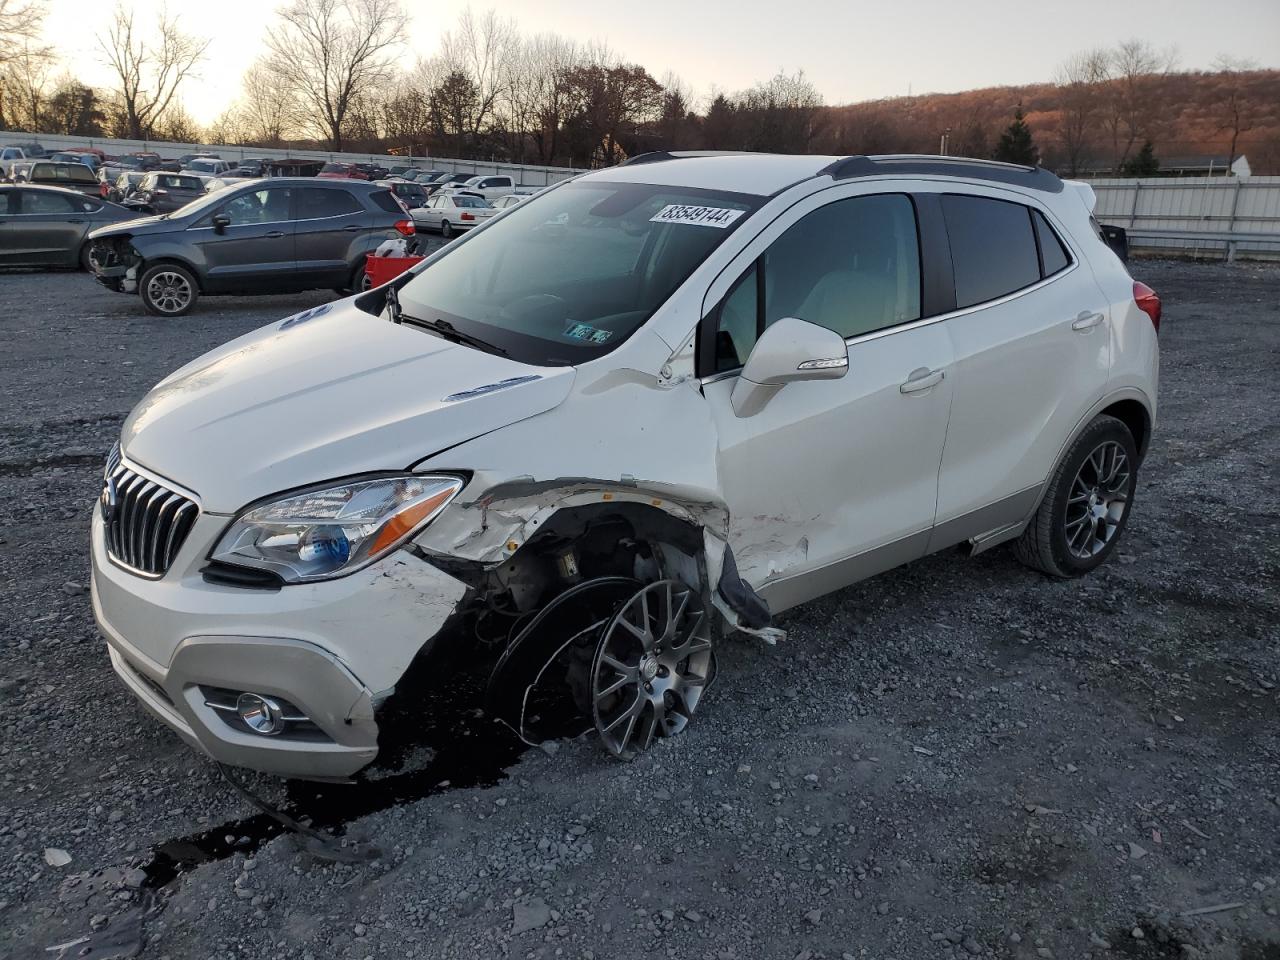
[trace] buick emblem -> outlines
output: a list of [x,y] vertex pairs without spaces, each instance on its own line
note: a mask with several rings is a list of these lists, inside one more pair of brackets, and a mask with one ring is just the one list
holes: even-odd
[[104,484],[100,499],[100,508],[104,521],[110,522],[117,507],[117,493],[115,480],[112,476],[104,479]]

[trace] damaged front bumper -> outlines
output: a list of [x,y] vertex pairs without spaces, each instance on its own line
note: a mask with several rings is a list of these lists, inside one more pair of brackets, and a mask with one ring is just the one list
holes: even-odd
[[141,256],[133,247],[128,238],[120,237],[109,237],[93,241],[90,248],[90,263],[96,279],[104,286],[116,292],[132,293],[137,290],[138,273],[142,260]]
[[[257,590],[205,582],[202,571],[210,542],[221,533],[227,518],[202,514],[167,575],[149,580],[117,565],[107,553],[100,515],[92,526],[92,606],[118,676],[152,714],[194,747],[222,762],[285,777],[311,779],[346,779],[373,761],[379,752],[376,712],[416,657],[430,651],[446,622],[466,596],[466,586],[425,561],[401,551],[350,577],[274,590]],[[268,735],[254,731],[236,710],[241,693],[261,696],[280,706],[283,729]]]

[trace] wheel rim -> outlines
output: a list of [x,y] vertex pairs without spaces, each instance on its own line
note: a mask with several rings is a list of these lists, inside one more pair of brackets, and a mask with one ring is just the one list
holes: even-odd
[[193,292],[190,281],[179,272],[163,271],[152,276],[148,282],[147,289],[148,298],[155,308],[164,313],[176,313],[184,309],[190,304]]
[[703,606],[690,588],[674,580],[663,580],[642,588],[626,602],[609,624],[599,644],[593,664],[591,689],[593,718],[606,748],[617,756],[648,750],[656,736],[674,736],[685,729],[698,705],[714,667],[713,651]]
[[1094,449],[1080,467],[1070,489],[1065,516],[1065,534],[1069,553],[1078,559],[1089,560],[1103,552],[1115,537],[1128,506],[1131,473],[1128,456],[1122,445],[1115,441],[1106,441]]

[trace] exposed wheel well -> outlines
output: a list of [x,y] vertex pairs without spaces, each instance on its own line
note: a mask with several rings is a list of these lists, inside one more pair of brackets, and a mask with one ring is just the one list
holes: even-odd
[[1128,428],[1134,439],[1140,461],[1145,458],[1151,429],[1150,415],[1146,408],[1139,400],[1126,399],[1117,402],[1100,411],[1100,414],[1112,416],[1124,423]]

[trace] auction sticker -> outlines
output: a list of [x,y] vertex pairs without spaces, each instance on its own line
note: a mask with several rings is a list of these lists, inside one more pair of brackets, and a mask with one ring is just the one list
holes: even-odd
[[723,229],[728,227],[738,219],[744,211],[734,209],[678,204],[669,204],[649,219],[651,222],[688,224],[714,227]]

